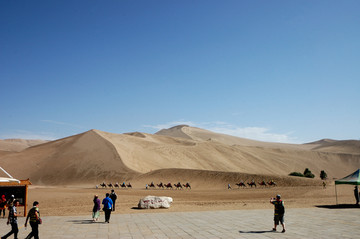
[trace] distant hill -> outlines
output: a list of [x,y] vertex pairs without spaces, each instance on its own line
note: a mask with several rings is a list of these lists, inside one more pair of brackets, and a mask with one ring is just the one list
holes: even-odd
[[324,139],[315,142],[309,143],[306,145],[312,146],[311,149],[325,152],[342,153],[346,154],[348,153],[355,154],[359,154],[360,156],[360,141],[358,140],[338,140]]
[[161,130],[155,134],[137,133],[115,134],[96,130],[92,130],[73,136],[33,146],[19,152],[0,153],[0,163],[14,177],[20,179],[30,178],[33,183],[52,185],[79,183],[92,184],[107,181],[139,180],[156,171],[159,178],[166,172],[176,176],[177,171],[197,180],[201,174],[203,180],[207,178],[211,181],[216,180],[211,172],[221,172],[221,174],[257,175],[261,178],[266,176],[286,177],[290,172],[297,171],[302,172],[307,167],[318,177],[321,170],[325,170],[329,178],[347,175],[360,167],[359,142],[338,141],[324,142],[320,141],[302,145],[263,142],[236,137],[184,125]]
[[29,147],[45,143],[50,141],[44,140],[34,140],[16,139],[7,139],[3,140],[0,140],[0,151],[4,151],[17,152],[21,151]]

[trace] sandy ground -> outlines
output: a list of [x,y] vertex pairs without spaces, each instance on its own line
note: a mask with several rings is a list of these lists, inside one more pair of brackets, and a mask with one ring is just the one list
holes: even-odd
[[[336,204],[335,190],[334,186],[329,186],[325,189],[319,186],[301,186],[295,187],[253,188],[239,189],[235,188],[228,190],[227,188],[207,189],[176,190],[150,189],[137,188],[129,189],[114,189],[118,196],[115,213],[119,214],[145,213],[168,212],[205,211],[214,210],[228,210],[273,208],[269,201],[269,199],[277,194],[281,194],[287,208],[305,208],[319,206],[332,205]],[[104,198],[106,193],[111,191],[109,188],[105,189],[99,189],[88,187],[46,187],[30,186],[29,189],[28,206],[35,200],[40,202],[41,215],[46,216],[87,215],[91,215],[93,195],[98,194],[100,199]],[[140,198],[148,195],[163,196],[168,196],[173,198],[173,203],[169,209],[136,209]],[[349,185],[342,185],[337,186],[338,200],[338,204],[353,204],[355,201],[353,193],[353,186]]]

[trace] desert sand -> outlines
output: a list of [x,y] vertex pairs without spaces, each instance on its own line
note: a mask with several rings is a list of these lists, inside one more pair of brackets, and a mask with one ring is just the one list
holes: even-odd
[[[167,129],[161,130],[155,134],[149,134],[138,132],[118,134],[94,130],[54,141],[0,140],[0,166],[7,170],[14,178],[23,179],[29,178],[32,184],[29,189],[29,203],[35,200],[40,201],[42,215],[89,215],[92,207],[92,197],[97,193],[102,199],[110,189],[94,188],[101,183],[131,182],[133,189],[115,189],[119,196],[117,213],[136,213],[145,211],[135,209],[140,198],[149,195],[168,196],[173,197],[174,202],[170,209],[159,211],[184,211],[271,208],[268,200],[278,194],[282,195],[288,207],[311,207],[319,205],[332,205],[336,203],[335,198],[334,179],[346,176],[360,167],[360,140],[335,140],[325,139],[305,144],[288,144],[261,142],[212,132],[202,129],[181,125]],[[153,181],[156,185],[161,182],[165,183],[190,182],[192,190],[181,190],[145,189],[145,185]],[[241,181],[248,183],[253,180],[257,182],[275,180],[277,187],[238,188],[235,184]],[[353,187],[341,185],[338,189],[339,203],[353,203]],[[314,179],[287,176],[291,172],[302,172],[308,167],[315,175]],[[319,175],[321,170],[325,170],[328,176],[326,189],[323,189]],[[232,190],[226,189],[229,182],[232,186]],[[155,212],[160,210],[148,210],[148,212]]]
[[[334,186],[328,186],[325,190],[320,186],[278,187],[276,188],[238,189],[234,186],[232,190],[228,190],[224,185],[224,188],[208,189],[172,190],[136,188],[130,189],[114,189],[118,196],[115,213],[120,214],[170,212],[178,212],[199,211],[222,210],[267,209],[272,209],[273,207],[269,202],[270,198],[280,193],[284,201],[286,208],[305,208],[318,206],[322,207],[336,204]],[[93,204],[92,199],[96,193],[101,199],[105,197],[105,193],[110,191],[110,189],[100,189],[81,187],[58,187],[30,187],[29,192],[29,202],[36,200],[40,202],[41,213],[43,216],[54,215],[62,216],[73,215],[82,215],[90,217]],[[137,209],[137,205],[140,199],[148,195],[161,196],[168,196],[173,198],[173,203],[169,209]],[[352,186],[337,186],[339,204],[351,204],[355,203]]]

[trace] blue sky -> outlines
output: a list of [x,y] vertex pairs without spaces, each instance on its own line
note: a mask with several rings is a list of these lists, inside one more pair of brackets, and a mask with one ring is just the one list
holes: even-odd
[[0,1],[0,138],[58,139],[93,129],[116,133],[139,131],[150,133],[179,124],[185,124],[227,134],[266,141],[304,143],[326,138],[339,139],[360,139],[360,26],[360,1],[236,1],[145,0],[141,1],[118,0],[114,1],[71,0],[43,1],[15,1]]

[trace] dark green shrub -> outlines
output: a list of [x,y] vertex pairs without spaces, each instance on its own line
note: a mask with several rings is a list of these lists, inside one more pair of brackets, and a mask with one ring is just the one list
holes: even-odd
[[298,172],[292,172],[288,175],[291,176],[305,177],[304,176],[302,173]]

